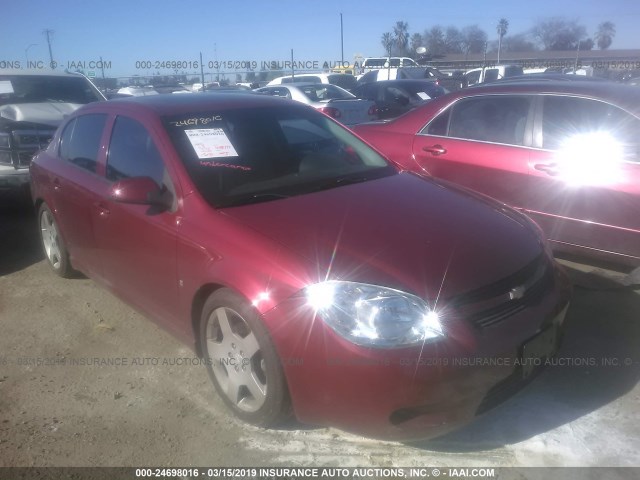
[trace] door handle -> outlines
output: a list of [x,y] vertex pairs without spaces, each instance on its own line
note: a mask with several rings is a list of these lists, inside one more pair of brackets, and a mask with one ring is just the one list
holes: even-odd
[[447,153],[446,149],[440,145],[434,145],[432,146],[426,146],[422,147],[422,150],[426,152],[430,153],[435,156],[436,156]]
[[99,216],[104,217],[108,216],[110,214],[110,210],[107,206],[100,202],[99,202],[95,204],[95,206],[98,212]]
[[555,176],[559,175],[559,172],[556,164],[554,163],[550,163],[552,164],[534,164],[534,168],[537,170],[541,171],[551,176]]

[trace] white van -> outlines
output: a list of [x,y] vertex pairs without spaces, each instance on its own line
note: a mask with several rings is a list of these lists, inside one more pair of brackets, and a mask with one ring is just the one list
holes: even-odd
[[419,66],[414,60],[408,57],[367,57],[362,64],[362,69],[363,73],[376,69],[406,67],[415,67]]

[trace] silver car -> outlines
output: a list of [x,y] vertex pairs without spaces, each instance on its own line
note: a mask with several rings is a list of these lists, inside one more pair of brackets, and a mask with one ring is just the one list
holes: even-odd
[[297,83],[293,84],[268,86],[254,90],[259,93],[291,99],[307,104],[319,110],[346,125],[351,125],[371,121],[377,119],[377,109],[373,101],[359,99],[352,94],[341,88],[331,84],[311,83]]

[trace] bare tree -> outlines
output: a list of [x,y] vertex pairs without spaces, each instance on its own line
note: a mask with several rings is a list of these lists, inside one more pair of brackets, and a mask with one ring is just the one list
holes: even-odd
[[463,51],[466,53],[481,53],[485,51],[488,37],[486,33],[476,25],[464,27],[461,33],[463,45]]
[[598,26],[598,29],[595,35],[595,38],[599,49],[603,50],[609,48],[612,43],[614,37],[616,33],[615,25],[610,21],[605,21]]
[[416,55],[416,49],[419,47],[423,46],[423,40],[422,36],[418,33],[411,34],[410,41],[412,57]]
[[437,25],[424,32],[425,45],[431,55],[438,55],[446,53],[445,35],[441,26]]
[[446,28],[444,43],[445,41],[445,49],[446,53],[463,53],[463,39],[462,35],[460,31],[456,26],[450,26]]
[[539,21],[533,28],[532,32],[534,37],[541,45],[546,50],[573,50],[577,49],[580,42],[586,35],[586,28],[582,25],[578,24],[576,20],[570,20],[560,17],[555,17]]

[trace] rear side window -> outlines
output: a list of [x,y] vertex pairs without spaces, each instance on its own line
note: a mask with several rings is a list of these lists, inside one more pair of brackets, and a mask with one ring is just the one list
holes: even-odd
[[498,69],[487,69],[485,72],[485,82],[489,82],[494,81],[500,78]]
[[87,114],[76,118],[67,125],[61,137],[59,154],[60,158],[91,172],[96,173],[97,159],[102,135],[106,121],[107,116],[104,114]]
[[620,143],[624,150],[625,160],[639,162],[639,141],[637,136],[640,131],[640,120],[615,106],[604,102],[589,99],[564,96],[545,96],[543,105],[542,148],[554,150],[562,148],[572,138],[598,132],[607,134]]
[[445,135],[450,137],[473,140],[513,145],[524,145],[524,134],[531,103],[530,97],[522,96],[507,96],[497,95],[465,99],[455,104],[449,109],[441,114],[428,125],[425,133],[432,135]]
[[127,117],[120,116],[116,120],[112,134],[108,153],[106,173],[109,180],[116,181],[126,178],[146,176],[152,178],[160,188],[165,182],[165,167],[160,154],[146,128],[137,121]]

